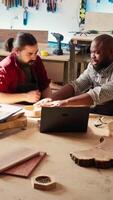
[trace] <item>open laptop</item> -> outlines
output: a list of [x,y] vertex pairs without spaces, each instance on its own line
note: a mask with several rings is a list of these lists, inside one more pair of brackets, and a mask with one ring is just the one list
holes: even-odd
[[50,132],[86,132],[87,130],[88,121],[90,108],[85,106],[80,106],[78,107],[42,107],[41,116],[40,128],[40,132],[45,132],[43,133]]

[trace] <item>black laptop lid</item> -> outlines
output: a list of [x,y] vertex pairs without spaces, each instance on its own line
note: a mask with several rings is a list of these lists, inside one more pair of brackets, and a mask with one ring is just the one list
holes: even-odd
[[40,132],[76,132],[86,132],[87,130],[88,120],[90,108],[89,107],[81,106],[79,107],[42,107],[41,115]]

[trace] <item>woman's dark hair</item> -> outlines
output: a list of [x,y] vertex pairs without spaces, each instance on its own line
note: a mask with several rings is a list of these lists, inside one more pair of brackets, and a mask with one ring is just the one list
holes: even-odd
[[33,46],[33,45],[37,44],[37,40],[36,39],[32,34],[23,32],[19,32],[21,33],[18,33],[15,39],[13,44],[14,48],[17,48],[21,50],[22,49],[27,45]]
[[5,50],[11,52],[13,48],[13,46],[14,38],[12,37],[10,38],[6,41],[4,47],[5,45]]

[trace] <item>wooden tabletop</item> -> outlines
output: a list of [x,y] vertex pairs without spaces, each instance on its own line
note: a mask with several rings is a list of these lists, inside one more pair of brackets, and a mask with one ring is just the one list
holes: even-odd
[[[68,62],[70,59],[70,52],[64,52],[64,54],[62,55],[56,55],[52,53],[53,51],[53,50],[49,45],[45,43],[46,44],[42,43],[40,43],[38,44],[39,48],[39,55],[40,55],[42,59],[42,60],[49,61],[55,61],[64,62]],[[47,51],[48,52],[48,56],[41,56],[41,49],[42,50]]]
[[98,34],[87,34],[89,33],[85,34],[84,33],[82,34],[77,34],[72,37],[72,41],[75,43],[79,42],[77,41],[86,42],[90,42],[96,37],[102,34],[108,34],[112,36],[113,36],[113,35],[107,32],[101,32]]
[[58,55],[50,54],[47,56],[40,57],[43,59],[41,60],[53,61],[66,62],[68,62],[70,59],[70,55],[68,54]]
[[98,34],[90,34],[84,35],[86,34],[79,35],[81,34],[77,34],[73,36],[72,39],[74,42],[81,41],[91,42],[97,35]]
[[[72,152],[90,148],[99,143],[100,136],[105,135],[109,135],[109,130],[108,125],[113,119],[109,117],[104,118],[107,124],[105,124],[100,129],[94,126],[95,122],[99,119],[99,115],[91,115],[89,121],[88,129],[87,133],[83,134],[72,133],[54,134],[48,134],[40,133],[39,131],[37,119],[29,118],[28,121],[28,125],[26,130],[22,130],[8,131],[4,133],[0,133],[0,151],[7,151],[15,146],[17,147],[21,147],[25,146],[30,148],[36,148],[40,151],[45,151],[48,155],[33,172],[30,178],[26,179],[5,175],[1,175],[0,180],[0,193],[1,199],[15,200],[33,200],[37,199],[42,200],[93,200],[97,199],[102,200],[113,199],[113,169],[109,169],[105,170],[92,168],[84,168],[77,165],[72,161],[69,155]],[[31,180],[33,177],[39,175],[39,174],[50,175],[55,177],[57,184],[56,188],[47,192],[45,191],[37,190],[32,187]]]

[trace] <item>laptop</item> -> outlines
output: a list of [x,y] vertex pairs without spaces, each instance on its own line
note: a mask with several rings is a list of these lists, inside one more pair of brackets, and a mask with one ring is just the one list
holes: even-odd
[[53,132],[86,132],[87,130],[88,121],[89,115],[90,107],[82,106],[78,106],[80,107],[42,107],[41,114],[40,128],[40,132],[44,133]]

